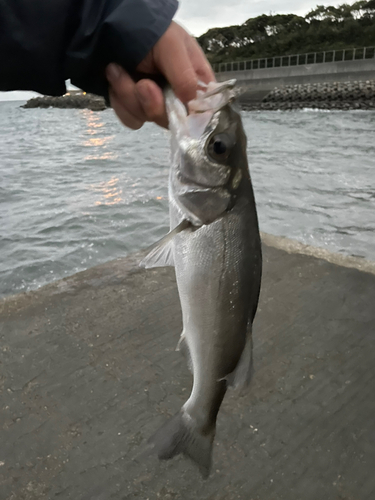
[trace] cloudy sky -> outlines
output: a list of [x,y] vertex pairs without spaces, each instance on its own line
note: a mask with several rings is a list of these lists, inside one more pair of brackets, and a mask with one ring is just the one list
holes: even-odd
[[[309,0],[212,0],[180,0],[180,7],[175,19],[186,27],[193,35],[198,36],[202,34],[212,27],[219,27],[240,24],[244,22],[248,19],[265,13],[280,14],[293,13],[301,15],[305,15],[317,5],[339,5],[346,2],[343,0],[339,1]],[[4,93],[0,92],[0,100],[5,100],[28,99],[33,94],[22,92],[14,92]]]
[[[281,14],[294,13],[300,15],[305,15],[318,4],[327,6],[332,5],[336,6],[346,2],[344,0],[340,1],[332,0],[330,1],[318,0],[231,0],[180,0],[180,7],[175,20],[180,22],[193,34],[198,37],[210,28],[241,24],[251,17],[255,17],[262,14]],[[354,3],[350,0],[346,3]]]

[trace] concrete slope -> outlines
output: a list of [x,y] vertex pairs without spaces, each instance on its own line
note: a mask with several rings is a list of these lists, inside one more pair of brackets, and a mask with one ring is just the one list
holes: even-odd
[[72,499],[77,500],[173,499],[240,500],[371,500],[375,498],[375,362],[375,282],[374,265],[365,263],[366,272],[356,269],[358,262],[342,260],[346,267],[315,257],[310,247],[299,247],[288,241],[264,237],[264,275],[260,305],[255,325],[255,377],[249,392],[243,395],[230,392],[219,415],[212,476],[205,482],[191,463],[180,457],[168,462],[158,462],[155,457],[139,458],[142,446],[150,435],[184,403],[191,386],[191,377],[184,360],[175,349],[181,330],[181,318],[173,270],[169,268],[144,271],[137,267],[137,255],[94,268],[30,293],[11,297],[0,302],[0,500]]

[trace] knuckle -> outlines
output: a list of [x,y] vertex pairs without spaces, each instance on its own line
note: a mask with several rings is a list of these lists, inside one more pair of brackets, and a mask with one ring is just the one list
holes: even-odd
[[196,74],[192,70],[188,69],[181,73],[174,83],[173,87],[174,87],[175,92],[185,100],[189,100],[195,97],[198,84],[198,80]]

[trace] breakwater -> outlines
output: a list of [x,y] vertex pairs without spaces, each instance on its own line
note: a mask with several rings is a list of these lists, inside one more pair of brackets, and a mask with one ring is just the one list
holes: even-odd
[[61,96],[42,96],[29,99],[26,104],[21,107],[26,108],[47,108],[51,107],[55,108],[72,109],[89,109],[95,111],[101,111],[107,108],[104,98],[93,94],[72,93]]
[[354,110],[358,109],[367,110],[375,109],[375,80],[369,80],[365,81],[339,82],[289,85],[277,87],[273,90],[260,102],[243,102],[243,108],[250,110],[254,109],[269,110],[291,110],[309,108],[336,110]]

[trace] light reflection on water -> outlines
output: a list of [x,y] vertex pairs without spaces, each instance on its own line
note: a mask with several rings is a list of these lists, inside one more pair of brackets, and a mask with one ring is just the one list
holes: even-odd
[[87,126],[86,133],[89,134],[93,135],[97,133],[95,129],[104,127],[104,122],[100,119],[102,118],[99,113],[94,112],[90,110],[85,109],[80,111],[82,117],[86,120]]
[[84,158],[84,160],[90,161],[97,160],[114,160],[118,159],[118,155],[111,152],[107,152],[100,154],[86,155]]
[[105,149],[110,141],[113,140],[113,137],[103,137],[99,138],[91,138],[88,140],[83,142],[83,146],[90,147],[103,147],[103,149]]
[[[169,163],[168,133],[149,124],[137,132],[124,129],[110,110],[98,113],[87,110],[22,110],[14,103],[0,103],[0,156],[2,160],[0,167],[0,296],[30,289],[89,267],[149,246],[168,231],[168,197],[167,190]],[[244,124],[248,140],[248,155],[258,208],[260,224],[263,231],[286,236],[314,245],[375,260],[374,221],[375,204],[374,171],[375,146],[373,140],[375,113],[367,112],[318,113],[314,112],[278,113],[244,113]]]
[[100,114],[94,112],[89,110],[82,110],[82,115],[86,121],[87,126],[84,132],[83,137],[87,135],[96,136],[100,135],[100,137],[92,137],[82,140],[81,146],[89,148],[96,148],[94,154],[90,150],[90,154],[85,155],[84,160],[114,160],[118,158],[118,155],[113,151],[108,150],[114,141],[114,135],[106,135],[102,133],[106,130],[96,130],[102,128],[105,124],[100,118]]
[[94,192],[102,194],[102,199],[95,202],[95,205],[114,205],[119,203],[123,201],[122,194],[122,188],[118,185],[119,181],[119,178],[113,178],[108,181],[104,181],[97,184],[90,185],[90,187]]

